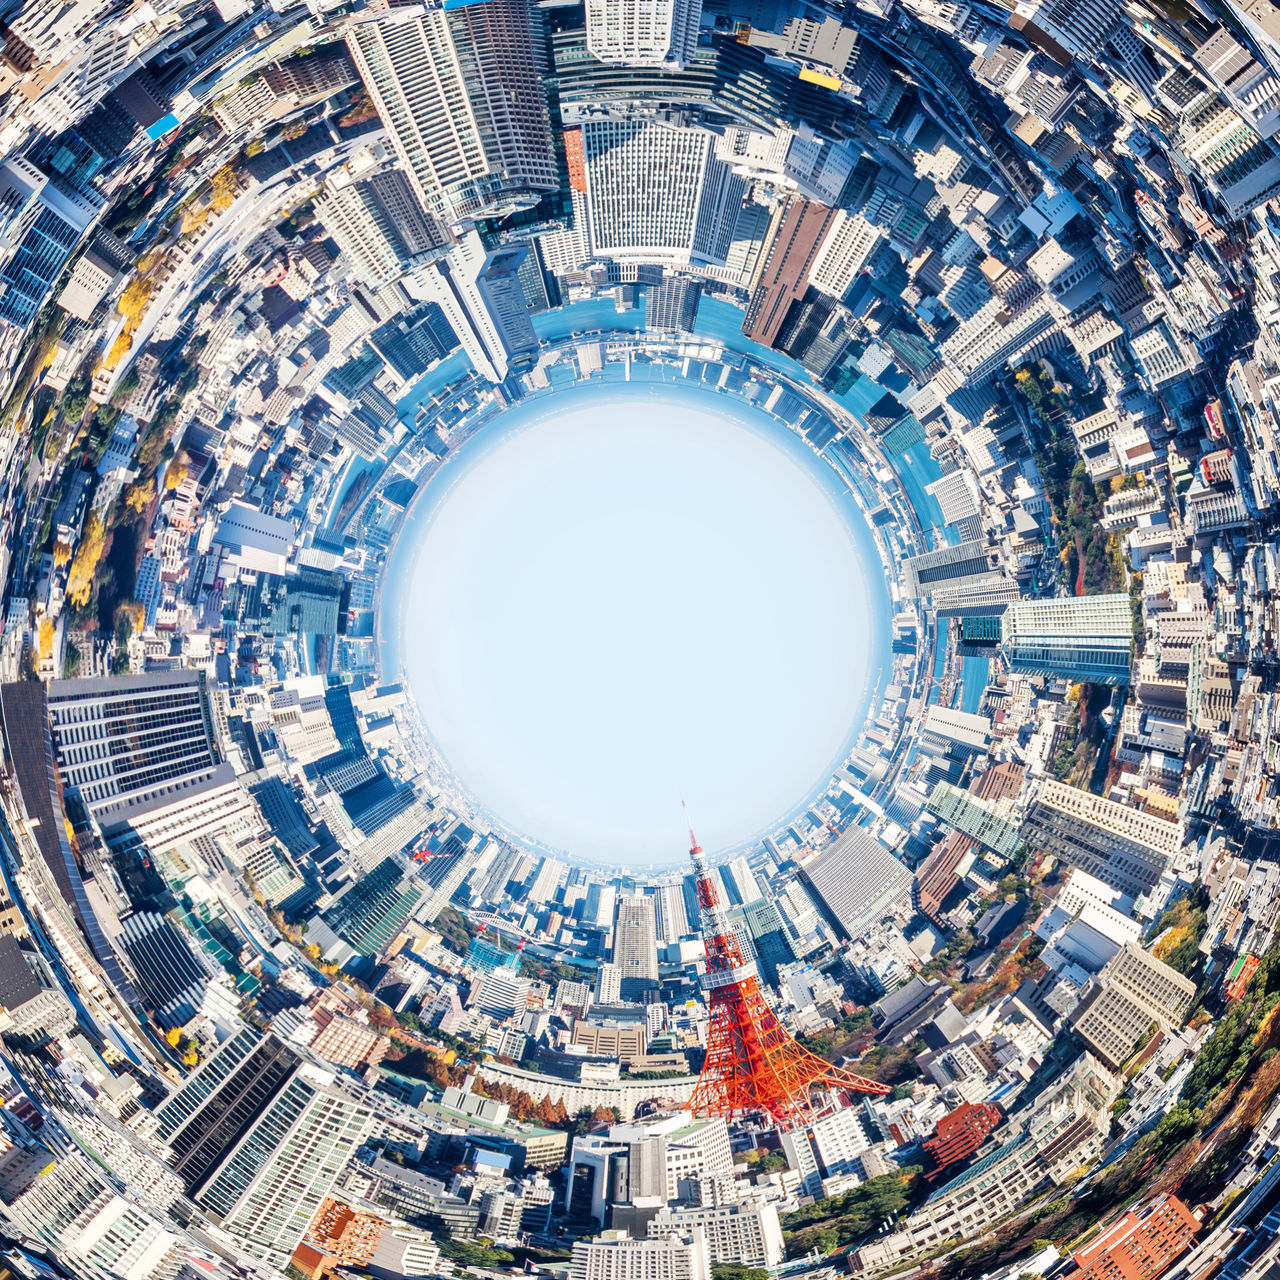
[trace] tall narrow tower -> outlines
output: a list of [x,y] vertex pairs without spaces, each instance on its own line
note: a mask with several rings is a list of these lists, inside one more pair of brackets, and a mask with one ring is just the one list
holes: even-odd
[[745,961],[717,894],[707,861],[690,828],[692,859],[706,955],[705,987],[711,1007],[705,1064],[689,1105],[694,1113],[733,1117],[757,1112],[783,1125],[811,1119],[819,1109],[811,1099],[811,1091],[820,1085],[832,1090],[879,1094],[889,1093],[889,1087],[833,1066],[799,1044],[778,1020],[759,989],[754,964]]

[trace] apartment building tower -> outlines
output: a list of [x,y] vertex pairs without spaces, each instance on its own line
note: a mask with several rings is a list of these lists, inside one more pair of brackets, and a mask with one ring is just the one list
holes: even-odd
[[619,972],[620,994],[624,1000],[642,1000],[646,992],[656,991],[658,985],[657,932],[653,897],[644,896],[623,896],[618,899],[614,924],[612,962]]
[[170,1165],[184,1182],[187,1193],[252,1255],[282,1270],[347,1161],[368,1131],[374,1113],[359,1091],[316,1060],[274,1037],[246,1029],[223,1044],[156,1113],[159,1139],[171,1149]]
[[405,174],[394,168],[352,181],[330,178],[315,205],[316,215],[350,261],[357,279],[377,289],[399,277],[412,260],[423,255],[443,252],[452,239],[420,204]]
[[422,205],[448,225],[504,216],[529,208],[558,187],[558,173],[543,85],[535,52],[532,9],[525,0],[488,0],[483,4],[426,9],[389,7],[377,20],[352,27],[347,38],[352,57]]

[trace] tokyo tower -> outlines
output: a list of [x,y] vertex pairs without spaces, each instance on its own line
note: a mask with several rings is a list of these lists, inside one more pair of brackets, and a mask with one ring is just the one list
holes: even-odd
[[708,863],[690,827],[691,850],[706,956],[706,972],[703,982],[710,1004],[710,1020],[705,1063],[688,1107],[696,1114],[721,1116],[727,1119],[757,1113],[785,1126],[813,1119],[823,1109],[811,1099],[811,1091],[820,1085],[835,1091],[887,1094],[890,1087],[836,1067],[801,1046],[782,1025],[766,1001],[758,985],[754,963],[746,962],[716,893]]

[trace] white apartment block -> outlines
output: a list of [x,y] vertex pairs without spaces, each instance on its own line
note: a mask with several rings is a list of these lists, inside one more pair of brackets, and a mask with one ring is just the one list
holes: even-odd
[[884,233],[860,215],[839,210],[834,217],[820,247],[810,275],[810,283],[822,292],[836,298],[841,298],[867,263],[884,237]]

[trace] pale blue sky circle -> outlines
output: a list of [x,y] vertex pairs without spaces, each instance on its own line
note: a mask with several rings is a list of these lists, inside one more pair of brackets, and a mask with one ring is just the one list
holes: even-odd
[[587,860],[637,866],[676,861],[685,854],[680,799],[686,796],[707,849],[727,848],[773,826],[819,789],[851,745],[884,658],[887,595],[868,529],[823,462],[777,420],[741,401],[701,390],[625,385],[575,387],[510,409],[440,472],[404,535],[414,554],[392,567],[404,575],[400,608],[402,660],[432,739],[467,790],[505,826]]

